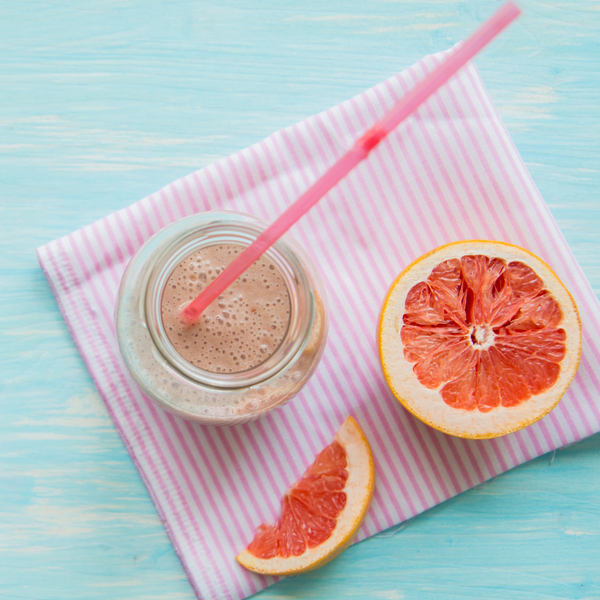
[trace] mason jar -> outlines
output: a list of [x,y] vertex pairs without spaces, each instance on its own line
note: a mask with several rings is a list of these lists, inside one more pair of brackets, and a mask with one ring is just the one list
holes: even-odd
[[143,392],[165,410],[190,421],[213,425],[232,425],[252,420],[281,405],[298,393],[315,371],[325,348],[328,329],[328,310],[323,283],[310,258],[291,238],[284,236],[263,255],[275,266],[285,284],[289,306],[287,325],[275,350],[258,363],[246,369],[233,372],[219,372],[202,367],[183,357],[175,348],[163,319],[163,298],[166,286],[176,268],[188,258],[201,254],[203,249],[226,246],[246,247],[266,228],[266,224],[251,215],[226,211],[213,211],[184,218],[159,231],[142,246],[132,258],[122,278],[117,301],[115,318],[119,347],[127,368]]

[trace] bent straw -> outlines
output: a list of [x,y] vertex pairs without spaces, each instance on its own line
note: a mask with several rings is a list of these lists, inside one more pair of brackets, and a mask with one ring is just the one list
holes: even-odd
[[216,278],[207,288],[181,312],[187,320],[196,320],[211,303],[215,300],[247,269],[313,206],[359,163],[396,127],[412,113],[480,50],[514,20],[521,12],[517,5],[509,1],[481,26],[456,50],[409,92],[377,123],[358,140],[351,149],[332,166],[305,192],[242,252]]

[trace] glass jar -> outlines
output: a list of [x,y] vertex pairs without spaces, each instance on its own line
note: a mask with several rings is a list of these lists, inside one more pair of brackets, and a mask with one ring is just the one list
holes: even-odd
[[328,329],[328,313],[323,284],[310,258],[293,240],[284,236],[264,254],[276,265],[287,287],[290,307],[288,327],[279,346],[265,361],[243,372],[220,373],[203,370],[182,357],[170,342],[163,325],[161,307],[164,288],[173,270],[185,259],[199,250],[220,244],[247,246],[265,229],[266,224],[253,216],[229,211],[213,211],[184,218],[164,228],[147,241],[132,258],[122,278],[116,308],[116,327],[119,346],[126,365],[141,389],[164,409],[187,420],[212,425],[232,425],[252,420],[281,405],[299,392],[314,372],[324,351]]

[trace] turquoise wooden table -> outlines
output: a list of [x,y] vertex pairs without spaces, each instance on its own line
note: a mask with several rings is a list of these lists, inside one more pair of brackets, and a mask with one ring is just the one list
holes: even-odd
[[[193,594],[142,483],[115,430],[70,337],[37,262],[34,248],[136,201],[173,180],[259,140],[271,132],[339,102],[414,63],[425,54],[445,49],[467,35],[498,6],[497,2],[354,0],[288,1],[124,0],[4,0],[0,5],[0,589],[1,599],[193,599]],[[264,598],[600,598],[600,436],[596,436],[538,459],[443,504],[400,527],[358,544],[321,570],[283,581],[258,595]],[[493,99],[529,169],[594,288],[600,292],[600,7],[597,1],[522,1],[524,16],[476,61]]]

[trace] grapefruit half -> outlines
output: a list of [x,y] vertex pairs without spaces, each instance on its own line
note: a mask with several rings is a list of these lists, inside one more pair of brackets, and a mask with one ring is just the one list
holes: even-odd
[[280,521],[273,525],[262,524],[258,527],[255,537],[248,547],[237,556],[238,562],[247,569],[264,575],[290,575],[312,570],[330,561],[349,545],[368,511],[374,488],[374,465],[368,441],[354,419],[350,416],[342,425],[331,444],[321,452],[299,481],[290,488],[282,500],[282,511]]
[[403,271],[393,283],[383,303],[378,332],[380,357],[385,378],[394,395],[414,415],[432,427],[449,434],[465,438],[492,438],[510,433],[534,423],[554,408],[572,381],[579,363],[582,339],[580,318],[573,298],[549,266],[527,250],[503,242],[478,240],[457,242],[440,247],[419,258]]

